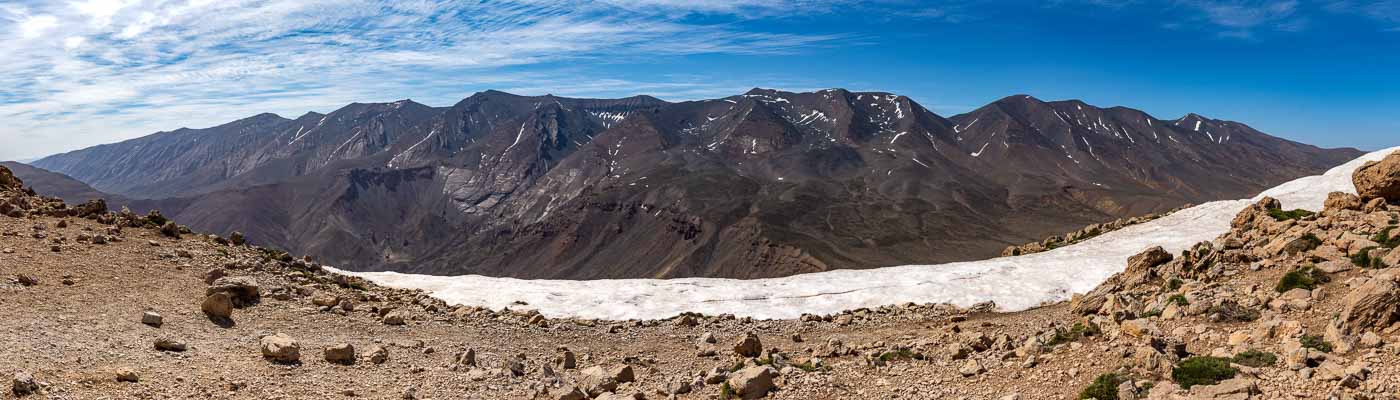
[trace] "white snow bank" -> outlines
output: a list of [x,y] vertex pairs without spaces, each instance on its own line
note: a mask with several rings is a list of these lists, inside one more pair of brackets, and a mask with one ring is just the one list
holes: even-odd
[[[685,311],[712,314],[726,313],[763,319],[799,317],[802,313],[829,314],[851,309],[903,303],[950,303],[962,306],[993,300],[1004,311],[1022,310],[1048,302],[1067,300],[1072,293],[1086,293],[1113,274],[1125,268],[1127,258],[1157,244],[1174,254],[1199,242],[1212,240],[1227,231],[1233,216],[1256,199],[1208,202],[1149,222],[1114,231],[1080,243],[1037,254],[960,263],[903,266],[864,270],[843,270],[758,280],[695,278],[662,280],[642,279],[577,281],[498,278],[471,275],[447,277],[380,272],[370,273],[342,272],[392,287],[422,289],[451,304],[505,308],[520,300],[528,305],[512,308],[533,308],[550,317],[573,317],[617,320],[669,318]],[[1287,207],[1320,210],[1327,193],[1334,191],[1356,193],[1349,176],[1367,160],[1379,160],[1399,147],[1373,153],[1330,170],[1323,175],[1296,179],[1260,194],[1277,198]]]

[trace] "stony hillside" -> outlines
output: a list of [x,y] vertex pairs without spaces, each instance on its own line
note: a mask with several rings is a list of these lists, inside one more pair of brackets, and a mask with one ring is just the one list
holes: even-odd
[[147,201],[132,204],[135,211],[157,208],[200,231],[243,231],[252,242],[309,255],[349,270],[564,279],[708,277],[761,278],[824,271],[987,259],[1008,247],[1104,221],[1166,211],[1187,203],[1247,197],[1289,179],[1315,174],[1360,155],[1356,149],[1322,149],[1269,136],[1239,123],[1189,116],[1171,122],[1123,107],[1100,109],[1078,101],[1045,102],[1026,96],[1012,96],[965,115],[943,118],[903,95],[834,89],[803,93],[758,89],[725,98],[672,103],[645,96],[616,99],[580,99],[483,91],[442,109],[407,101],[351,105],[324,115],[313,113],[294,119],[265,114],[206,129],[183,129],[44,158],[34,165],[72,176],[96,188]]
[[1268,198],[1240,212],[1230,232],[1178,255],[1151,248],[1130,260],[1125,270],[1076,300],[1011,314],[988,312],[994,305],[960,309],[946,306],[905,304],[790,320],[753,320],[721,315],[682,315],[666,320],[605,321],[543,318],[524,303],[505,311],[448,305],[419,292],[396,290],[325,272],[318,263],[244,244],[241,233],[224,237],[194,234],[161,216],[109,212],[101,201],[71,206],[26,191],[7,169],[0,168],[0,347],[11,396],[26,398],[444,398],[471,397],[508,399],[729,398],[832,399],[855,398],[1096,399],[1297,398],[1378,399],[1400,396],[1400,259],[1399,207],[1385,200],[1400,197],[1400,153],[1356,171],[1359,196],[1335,193],[1322,213],[1284,210]]

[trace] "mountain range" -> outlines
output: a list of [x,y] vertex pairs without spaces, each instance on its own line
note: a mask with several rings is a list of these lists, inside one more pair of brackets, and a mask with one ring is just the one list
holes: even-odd
[[39,180],[26,176],[46,173],[16,169],[16,174],[36,187],[71,177],[92,187],[64,189],[73,196],[97,196],[138,209],[159,208],[178,222],[209,232],[243,231],[252,241],[307,254],[344,269],[567,279],[705,277],[760,278],[836,269],[961,261],[995,256],[1002,248],[1114,218],[1169,210],[1184,204],[1245,197],[1293,178],[1315,174],[1363,154],[1356,149],[1324,149],[1273,137],[1242,124],[1193,114],[1167,121],[1127,107],[1098,108],[1077,100],[1048,102],[1024,95],[1010,96],[965,114],[944,118],[901,95],[833,89],[804,94],[756,88],[744,94],[711,100],[668,102],[644,95],[620,99],[579,99],[485,91],[442,109],[409,101],[351,105],[327,114],[309,113],[291,120],[267,113],[205,129],[181,129],[43,158],[31,164],[56,173]]

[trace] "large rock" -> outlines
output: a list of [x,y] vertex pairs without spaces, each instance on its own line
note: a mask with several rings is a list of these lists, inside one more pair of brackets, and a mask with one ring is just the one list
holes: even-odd
[[278,333],[274,335],[266,336],[261,339],[261,350],[264,357],[274,362],[287,363],[291,363],[298,362],[300,358],[300,347],[298,342],[285,334]]
[[761,342],[758,336],[751,332],[734,345],[734,352],[739,355],[745,357],[759,357],[763,350]]
[[587,394],[592,397],[596,397],[605,393],[609,393],[615,391],[620,383],[625,383],[635,381],[635,376],[630,366],[623,365],[610,367],[596,366],[583,369],[580,373],[579,383]]
[[1360,210],[1363,204],[1360,196],[1342,192],[1330,192],[1324,203],[1324,211],[1356,210]]
[[342,343],[325,348],[323,354],[325,360],[331,363],[349,365],[354,363],[356,358],[355,348],[350,344],[346,343]]
[[1129,258],[1127,267],[1124,271],[1114,275],[1087,294],[1073,298],[1071,303],[1073,312],[1082,315],[1099,313],[1110,300],[1111,295],[1134,286],[1149,282],[1157,277],[1156,268],[1171,261],[1173,256],[1159,246],[1150,248]]
[[1369,162],[1354,171],[1352,178],[1359,195],[1362,199],[1367,201],[1377,198],[1383,198],[1391,202],[1400,201],[1400,151],[1389,155],[1378,162]]
[[1192,399],[1248,399],[1259,392],[1256,382],[1252,379],[1240,377],[1223,381],[1215,385],[1196,385],[1191,388],[1190,393]]
[[[40,387],[33,376],[27,373],[19,372],[13,376],[12,383],[12,393],[18,396],[23,396],[38,393],[40,389]],[[9,172],[4,167],[0,167],[0,171]]]
[[257,303],[260,299],[260,293],[258,283],[253,277],[223,277],[216,280],[206,289],[206,295],[212,295],[216,293],[227,293],[236,307],[246,307]]
[[775,389],[774,378],[777,374],[773,368],[766,366],[758,366],[745,368],[731,374],[727,382],[733,393],[743,399],[755,399],[764,397],[770,392]]
[[0,166],[0,189],[21,189],[24,183],[12,173],[12,171],[5,167]]
[[1396,282],[1400,272],[1392,269],[1379,273],[1374,277],[1350,292],[1343,300],[1343,309],[1339,319],[1343,333],[1350,335],[1356,335],[1368,330],[1388,328],[1400,318],[1400,288]]
[[207,296],[201,305],[201,309],[208,317],[216,319],[227,319],[231,318],[233,310],[233,303],[228,293],[218,292]]

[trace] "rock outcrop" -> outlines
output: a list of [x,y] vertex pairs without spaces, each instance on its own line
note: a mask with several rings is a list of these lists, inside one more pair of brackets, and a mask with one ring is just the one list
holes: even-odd
[[1359,195],[1363,201],[1370,201],[1377,198],[1382,198],[1392,202],[1400,202],[1400,151],[1390,155],[1378,162],[1370,162],[1359,168],[1353,174],[1353,180]]

